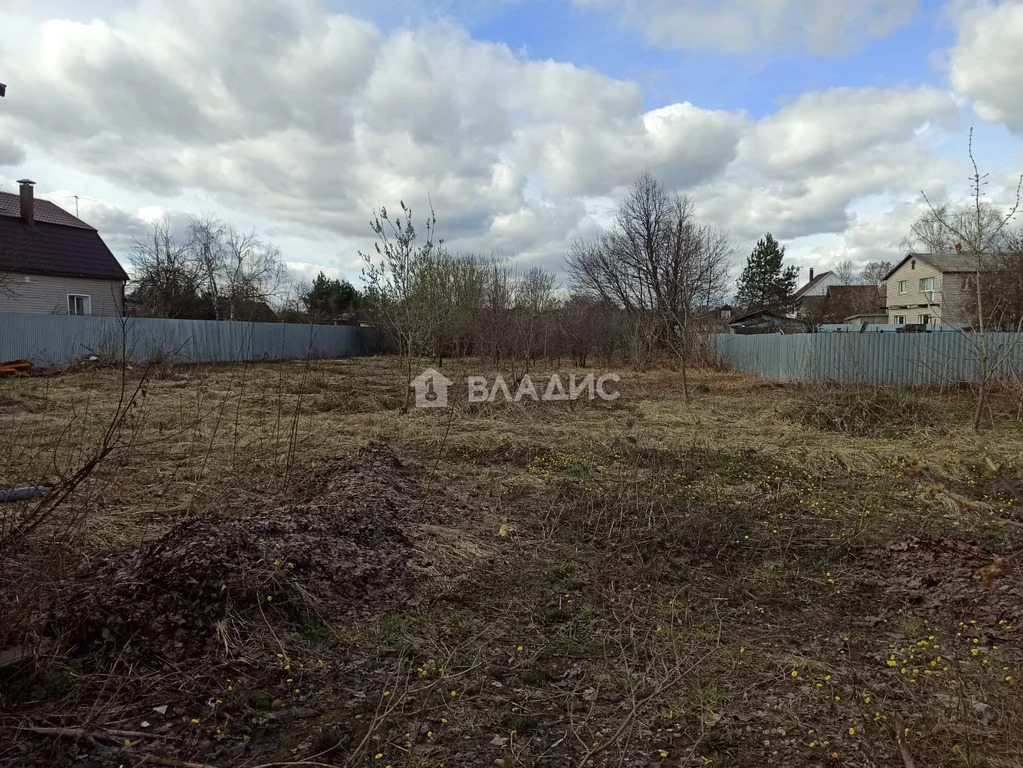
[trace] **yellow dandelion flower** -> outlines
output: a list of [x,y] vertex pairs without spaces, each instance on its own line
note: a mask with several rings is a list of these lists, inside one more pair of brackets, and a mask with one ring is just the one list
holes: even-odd
[[855,728],[851,726],[848,730],[849,735],[851,736],[855,736],[856,732]]
[[797,670],[793,669],[790,674],[792,675],[790,676],[794,678],[798,677],[799,673]]

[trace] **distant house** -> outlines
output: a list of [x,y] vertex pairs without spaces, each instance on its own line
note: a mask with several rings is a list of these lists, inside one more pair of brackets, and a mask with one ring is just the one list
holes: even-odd
[[129,277],[94,228],[49,201],[34,199],[33,181],[20,180],[20,194],[0,193],[0,311],[80,315],[124,315],[124,286]]
[[795,309],[795,316],[801,319],[810,318],[815,318],[824,302],[829,288],[843,285],[841,279],[832,271],[828,271],[818,274],[811,268],[809,272],[809,281],[796,292],[793,297],[793,302]]
[[[961,253],[943,254],[926,254],[910,253],[885,276],[887,314],[889,323],[898,325],[967,324],[972,316],[971,302],[972,278],[978,271],[978,258]],[[982,259],[979,266],[983,270],[989,266],[989,262]]]
[[729,329],[733,334],[742,335],[777,333],[803,333],[809,331],[809,326],[802,321],[766,311],[757,311],[743,315],[732,320],[729,324]]

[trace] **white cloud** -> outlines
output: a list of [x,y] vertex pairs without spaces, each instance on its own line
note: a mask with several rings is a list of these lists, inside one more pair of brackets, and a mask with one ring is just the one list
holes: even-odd
[[737,160],[730,167],[722,183],[707,185],[700,193],[701,208],[716,220],[726,222],[742,237],[754,238],[768,231],[781,238],[795,238],[823,232],[842,232],[851,223],[850,206],[858,199],[883,192],[916,197],[920,189],[940,184],[953,170],[928,149],[930,138],[956,126],[958,114],[952,94],[930,88],[861,89],[843,88],[807,94],[752,126],[740,142]]
[[840,53],[869,39],[883,36],[912,20],[919,0],[744,0],[572,0],[576,5],[587,8],[603,8],[617,11],[625,23],[642,31],[650,42],[659,46],[690,49],[717,49],[736,52],[800,45],[817,54]]
[[[279,240],[298,271],[314,274],[320,265],[357,275],[357,249],[367,245],[370,217],[379,206],[411,202],[420,221],[431,200],[448,246],[560,267],[571,240],[594,233],[599,207],[613,201],[641,170],[649,170],[670,186],[691,190],[707,217],[751,242],[768,230],[785,239],[840,232],[855,224],[855,201],[881,192],[913,199],[919,189],[947,178],[948,166],[935,160],[931,137],[953,126],[957,112],[951,95],[933,88],[835,89],[807,93],[757,122],[741,111],[711,110],[686,101],[648,110],[640,86],[565,62],[535,60],[500,43],[478,42],[453,23],[409,25],[389,34],[353,16],[325,12],[318,0],[145,0],[101,21],[49,21],[38,26],[38,41],[18,52],[0,51],[0,70],[13,87],[0,112],[0,134],[17,140],[15,150],[0,148],[29,172],[33,162],[117,189],[119,206],[83,207],[82,216],[124,245],[156,211],[209,210]],[[813,47],[825,40],[825,19],[849,41],[854,29],[879,34],[912,9],[913,2],[891,2],[888,16],[874,3],[813,5],[787,0],[744,4],[726,0],[722,13],[753,13],[737,27],[739,36],[764,34],[802,8],[810,21],[796,36]],[[44,186],[78,182],[36,178]],[[677,12],[705,6],[685,0]]]
[[[429,192],[448,240],[463,238],[516,252],[542,249],[554,221],[565,236],[585,214],[575,197],[608,194],[647,167],[662,170],[669,181],[691,185],[715,176],[733,158],[745,119],[741,114],[713,111],[682,103],[647,114],[638,85],[564,63],[527,60],[501,44],[477,42],[452,24],[434,24],[383,35],[374,25],[349,16],[325,13],[313,1],[164,2],[149,0],[130,13],[88,23],[60,20],[45,22],[35,55],[0,56],[3,72],[34,98],[6,103],[0,126],[37,151],[139,193],[167,197],[200,189],[229,209],[260,212],[264,218],[325,229],[349,237],[364,237],[372,210],[405,199],[423,213]],[[511,220],[537,222],[537,227],[508,227]]]
[[954,16],[958,29],[958,39],[949,56],[949,71],[951,83],[960,94],[972,100],[976,113],[982,120],[1003,123],[1015,132],[1023,132],[1023,91],[1020,87],[1019,73],[1023,70],[1023,5],[1016,2],[977,2],[957,4]]

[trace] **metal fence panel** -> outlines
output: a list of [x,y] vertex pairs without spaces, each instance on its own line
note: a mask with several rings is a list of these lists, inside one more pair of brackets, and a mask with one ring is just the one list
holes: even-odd
[[122,349],[128,359],[143,362],[163,357],[175,362],[223,362],[342,357],[375,352],[377,337],[376,329],[352,326],[335,326],[169,319],[49,315],[22,313],[0,313],[0,360],[27,359],[40,366],[64,365],[91,355],[120,356]]
[[1023,334],[1011,333],[968,334],[962,333],[886,334],[878,333],[829,333],[821,334],[713,335],[713,343],[719,360],[735,369],[782,381],[832,381],[878,385],[930,386],[979,381],[980,368],[978,361],[983,344],[987,344],[987,356],[996,375],[1002,377],[1023,373]]

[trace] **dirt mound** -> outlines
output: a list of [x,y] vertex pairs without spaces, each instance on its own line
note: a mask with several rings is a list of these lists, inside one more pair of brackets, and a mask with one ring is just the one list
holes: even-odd
[[945,615],[949,619],[974,621],[979,626],[990,631],[998,631],[1000,627],[1017,623],[1023,618],[1023,570],[1018,562],[1000,558],[972,544],[943,537],[911,539],[894,543],[872,554],[877,563],[878,585],[902,604],[920,609],[932,615]]
[[201,655],[230,641],[248,621],[295,622],[348,620],[387,609],[406,597],[409,589],[408,563],[413,549],[402,528],[420,505],[419,470],[404,466],[387,447],[371,443],[351,461],[332,461],[317,470],[300,491],[301,501],[290,505],[256,510],[244,517],[209,517],[181,524],[161,538],[134,551],[111,558],[94,573],[84,576],[56,616],[56,630],[68,632],[81,650],[108,651],[123,659],[179,659]]

